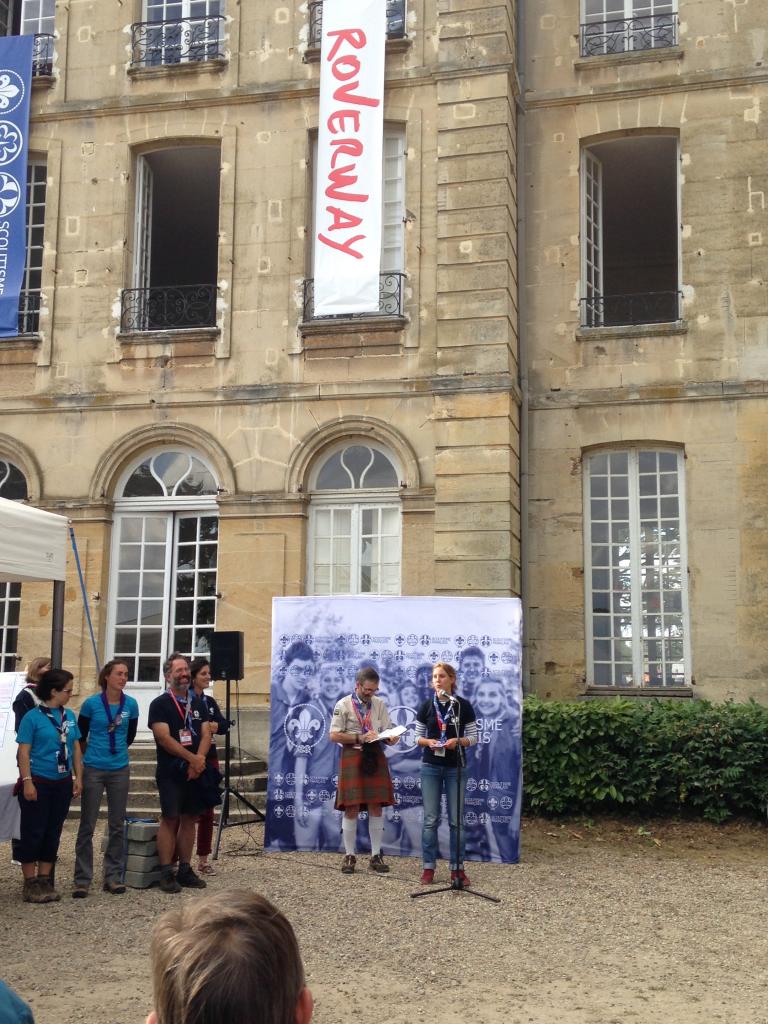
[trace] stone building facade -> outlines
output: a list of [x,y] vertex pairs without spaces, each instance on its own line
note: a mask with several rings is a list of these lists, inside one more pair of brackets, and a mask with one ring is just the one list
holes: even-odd
[[523,343],[527,405],[526,495],[529,527],[523,552],[530,581],[528,622],[532,687],[543,695],[566,697],[585,692],[668,692],[722,699],[768,698],[766,531],[767,316],[766,101],[765,7],[753,0],[661,0],[556,0],[527,6],[525,41],[525,189],[526,257]]
[[[516,95],[514,5],[450,0],[396,0],[388,4],[385,122],[385,234],[380,313],[363,319],[316,320],[311,305],[312,148],[318,113],[317,21],[322,5],[205,0],[55,3],[42,0],[46,23],[9,23],[9,29],[41,36],[32,100],[30,152],[37,188],[37,221],[31,221],[27,302],[18,337],[0,341],[0,492],[67,515],[74,523],[101,653],[132,658],[133,691],[143,703],[159,692],[161,659],[170,649],[202,650],[212,628],[245,632],[246,670],[240,701],[258,708],[267,704],[271,598],[310,592],[509,595],[520,592],[519,423],[515,205]],[[50,587],[5,587],[2,597],[5,666],[47,650],[50,642]],[[66,590],[64,663],[75,672],[81,695],[94,686],[93,660],[73,562]]]
[[[158,693],[160,657],[172,648],[200,649],[213,626],[245,632],[247,669],[240,700],[256,710],[267,708],[271,601],[274,595],[335,593],[524,595],[528,687],[546,697],[623,693],[766,699],[766,453],[766,104],[765,34],[758,0],[528,0],[389,0],[385,114],[385,242],[379,315],[345,320],[314,319],[311,281],[312,157],[318,110],[318,3],[278,6],[258,0],[134,0],[121,4],[22,2],[8,29],[39,34],[31,132],[29,268],[19,338],[0,341],[0,492],[67,514],[75,524],[102,655],[129,654],[141,700]],[[50,588],[38,585],[0,591],[4,663],[47,649],[50,628]],[[93,686],[93,662],[73,565],[67,587],[65,659],[85,693]]]

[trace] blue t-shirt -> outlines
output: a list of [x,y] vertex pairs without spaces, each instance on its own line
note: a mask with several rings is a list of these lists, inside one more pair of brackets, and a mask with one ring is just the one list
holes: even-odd
[[34,1024],[32,1012],[27,1004],[20,999],[16,993],[0,980],[0,1024]]
[[[128,766],[129,758],[127,740],[129,720],[139,718],[139,709],[137,701],[130,696],[126,696],[120,724],[115,727],[115,754],[111,752],[110,740],[108,730],[109,723],[102,699],[101,694],[94,694],[84,701],[79,711],[79,716],[90,719],[86,750],[83,761],[83,765],[100,770],[118,770]],[[119,703],[109,705],[113,722],[119,711]]]
[[[40,706],[29,711],[21,721],[17,736],[17,742],[31,745],[31,773],[44,779],[59,780],[67,777],[58,771],[58,754],[61,747],[60,733]],[[81,737],[74,714],[71,710],[65,708],[66,740],[70,771],[73,766],[73,750],[75,742]],[[48,708],[47,712],[52,712],[57,723],[61,722],[61,708]]]

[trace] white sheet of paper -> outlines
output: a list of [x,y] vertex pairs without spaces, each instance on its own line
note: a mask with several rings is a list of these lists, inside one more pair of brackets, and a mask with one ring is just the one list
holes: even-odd
[[399,737],[406,731],[406,727],[400,724],[399,726],[395,726],[378,734],[378,739],[382,740]]

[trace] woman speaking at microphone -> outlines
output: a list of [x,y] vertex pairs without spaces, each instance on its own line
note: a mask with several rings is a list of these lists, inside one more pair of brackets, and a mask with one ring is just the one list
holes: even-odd
[[458,842],[458,823],[464,812],[464,793],[466,777],[462,768],[461,793],[458,792],[458,772],[459,756],[465,756],[459,749],[475,745],[478,738],[475,713],[469,701],[454,695],[456,683],[456,670],[450,665],[439,661],[433,666],[432,677],[433,696],[422,704],[416,716],[415,731],[418,745],[424,749],[421,767],[421,786],[423,807],[422,854],[422,884],[431,884],[434,880],[438,851],[438,829],[440,822],[441,794],[446,793],[450,831],[450,864],[452,881],[460,880],[465,887],[471,884],[464,871],[465,836],[463,828]]

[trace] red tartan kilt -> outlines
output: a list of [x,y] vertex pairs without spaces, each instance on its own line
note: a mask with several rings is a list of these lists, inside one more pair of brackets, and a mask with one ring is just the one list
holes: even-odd
[[365,808],[368,804],[386,806],[394,805],[394,793],[386,757],[382,745],[378,744],[376,774],[366,775],[362,773],[362,752],[349,745],[342,746],[339,770],[339,778],[335,804],[336,809],[344,809],[351,806],[358,806]]

